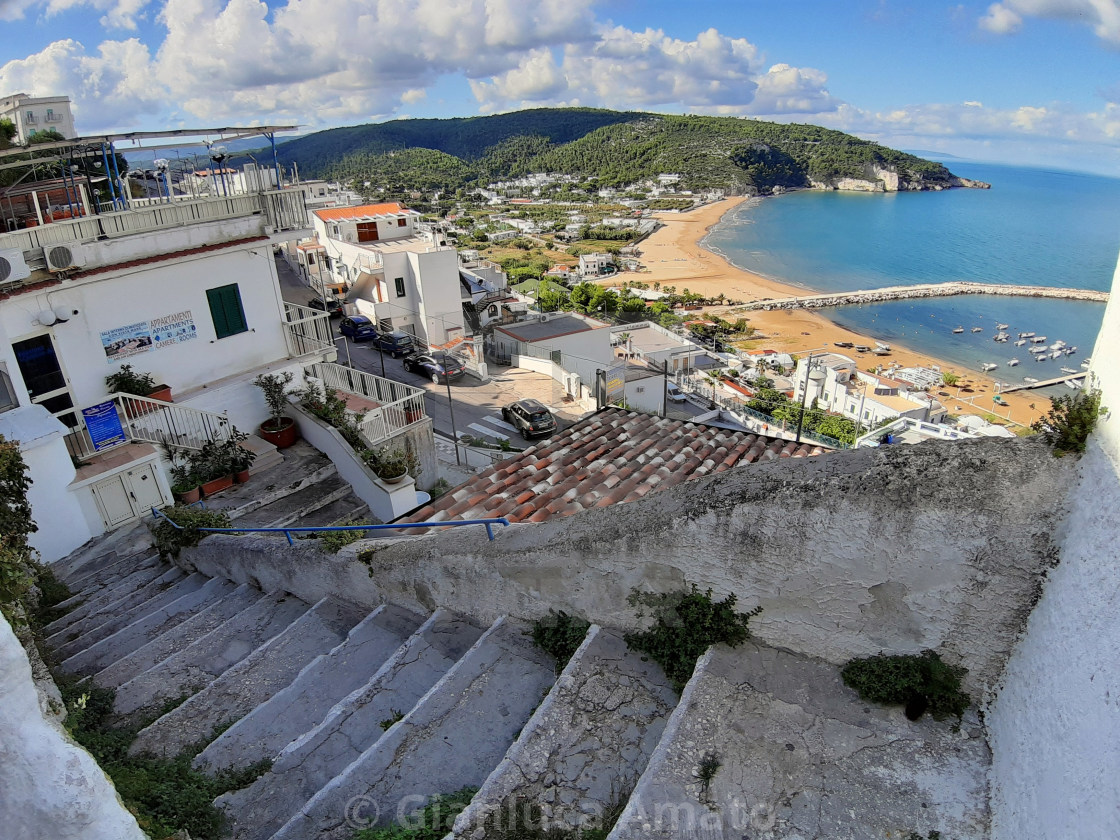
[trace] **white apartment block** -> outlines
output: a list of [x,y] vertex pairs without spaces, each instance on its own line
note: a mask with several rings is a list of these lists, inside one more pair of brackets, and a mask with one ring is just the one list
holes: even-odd
[[579,258],[579,273],[583,278],[599,276],[605,272],[608,267],[613,267],[615,263],[613,255],[604,253],[594,253],[596,254],[582,255]]
[[922,421],[936,421],[944,408],[925,394],[911,394],[903,383],[859,371],[854,360],[839,354],[830,353],[812,356],[812,368],[809,357],[798,360],[795,376],[795,400],[800,402],[804,393],[807,407],[816,400],[817,407],[852,419],[864,426],[872,426],[891,418],[904,417]]
[[15,143],[23,145],[38,132],[53,129],[67,139],[77,137],[69,98],[64,96],[32,97],[25,93],[19,93],[0,99],[0,119],[10,120],[16,127]]
[[430,345],[445,344],[465,335],[458,254],[438,233],[423,234],[419,230],[419,214],[397,202],[318,210],[312,213],[316,243],[322,247],[319,258],[323,260],[334,289],[345,289],[347,298],[360,313],[372,318],[384,328],[404,330]]

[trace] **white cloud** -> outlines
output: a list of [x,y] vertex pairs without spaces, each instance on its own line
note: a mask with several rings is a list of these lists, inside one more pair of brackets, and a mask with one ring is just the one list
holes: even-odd
[[143,17],[142,12],[152,0],[0,0],[0,20],[15,20],[24,18],[28,10],[34,7],[42,7],[45,18],[49,19],[58,15],[80,7],[88,7],[107,13],[98,21],[105,29],[123,29],[133,31],[137,29],[136,20]]
[[1091,25],[1095,34],[1103,40],[1115,44],[1120,44],[1120,0],[1002,0],[989,6],[987,13],[979,21],[979,25],[986,30],[999,34],[1013,33],[1021,27],[1024,18],[1031,17],[1068,20]]

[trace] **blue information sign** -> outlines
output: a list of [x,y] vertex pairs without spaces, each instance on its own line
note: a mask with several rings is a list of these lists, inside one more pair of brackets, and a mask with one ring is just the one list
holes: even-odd
[[127,440],[115,405],[111,400],[100,404],[82,409],[82,414],[93,446],[96,451],[107,449],[125,443]]

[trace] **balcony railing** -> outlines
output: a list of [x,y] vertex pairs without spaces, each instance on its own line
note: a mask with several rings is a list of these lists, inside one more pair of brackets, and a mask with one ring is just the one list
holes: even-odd
[[89,242],[199,223],[258,215],[263,216],[266,224],[275,231],[304,229],[310,225],[302,191],[285,190],[162,203],[53,223],[0,235],[0,249],[12,248],[27,251],[55,244],[75,242]]
[[308,374],[322,381],[326,389],[352,394],[377,404],[366,412],[359,429],[368,446],[374,447],[394,437],[412,425],[425,419],[424,390],[340,365],[328,363],[315,363],[307,367]]
[[[189,449],[200,449],[209,440],[227,440],[230,435],[230,423],[226,415],[129,394],[117,393],[108,397],[117,403],[117,410],[127,442],[142,442]],[[69,453],[82,461],[99,453],[92,444],[80,412],[74,412],[78,424],[67,436],[66,443]]]
[[334,346],[334,339],[328,313],[308,307],[286,302],[284,305],[285,331],[289,354],[294,357],[331,350]]

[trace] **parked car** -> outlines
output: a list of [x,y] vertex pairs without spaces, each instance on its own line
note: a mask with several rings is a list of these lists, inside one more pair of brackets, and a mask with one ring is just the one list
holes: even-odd
[[683,391],[675,384],[669,383],[666,387],[666,395],[668,399],[673,402],[684,402],[687,398]]
[[525,440],[529,440],[532,436],[543,436],[553,433],[557,427],[556,420],[546,406],[534,399],[522,399],[503,407],[502,412],[503,419],[517,429]]
[[365,316],[355,315],[342,318],[339,325],[339,333],[350,338],[356,342],[373,340],[377,337],[378,332],[371,319]]
[[459,377],[465,372],[465,367],[461,360],[449,353],[443,352],[435,352],[426,354],[415,353],[404,358],[403,367],[407,371],[428,377],[435,384]]
[[374,341],[374,345],[389,353],[395,358],[416,352],[413,337],[409,334],[402,331],[392,331],[390,332],[378,332]]
[[343,315],[343,302],[335,298],[328,298],[325,302],[322,297],[316,297],[308,301],[307,307],[316,309],[327,312],[331,318],[340,317]]

